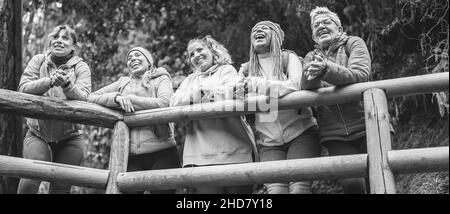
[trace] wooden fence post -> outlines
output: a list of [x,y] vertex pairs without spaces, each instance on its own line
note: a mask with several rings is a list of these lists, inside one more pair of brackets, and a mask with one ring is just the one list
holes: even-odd
[[117,175],[127,171],[127,167],[129,152],[129,130],[127,125],[122,121],[118,121],[115,126],[114,130],[113,141],[111,148],[109,163],[109,173],[108,182],[106,190],[106,194],[121,194],[117,186]]
[[392,172],[390,169],[388,159],[388,153],[391,149],[391,140],[389,118],[386,95],[384,91],[380,89],[369,89],[364,92],[364,102],[366,126],[367,137],[368,165],[369,169],[370,191],[371,194],[395,194],[395,180]]

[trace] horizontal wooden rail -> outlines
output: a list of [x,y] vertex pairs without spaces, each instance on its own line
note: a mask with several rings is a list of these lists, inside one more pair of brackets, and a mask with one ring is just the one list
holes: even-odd
[[117,183],[120,190],[124,192],[130,192],[154,189],[174,189],[178,187],[213,186],[231,186],[272,182],[286,182],[296,180],[333,179],[351,177],[365,177],[367,165],[367,154],[361,154],[359,155],[329,157],[295,160],[288,160],[264,162],[202,167],[194,167],[175,169],[145,171],[135,172],[119,173]]
[[[117,121],[124,120],[128,126],[141,126],[183,121],[234,116],[263,111],[257,103],[269,103],[268,98],[264,96],[254,97],[245,101],[237,100],[230,100],[212,103],[200,104],[189,106],[182,106],[141,111],[123,116],[121,112],[116,111],[91,103],[73,100],[69,101],[21,93],[8,90],[0,89],[0,113],[8,112],[27,117],[43,119],[55,119],[68,121],[81,124],[92,125],[113,128]],[[448,91],[449,87],[449,77],[448,73],[439,73],[426,75],[393,79],[354,84],[343,87],[336,87],[324,88],[312,91],[305,90],[291,93],[280,99],[270,101],[270,103],[277,103],[278,109],[283,109],[298,108],[308,106],[317,106],[351,102],[357,101],[361,100],[362,92],[371,88],[380,88],[386,91],[388,98],[418,94],[444,91]],[[248,106],[254,106],[257,108],[249,110]]]
[[[117,184],[120,190],[124,192],[130,192],[155,189],[174,189],[180,187],[244,185],[248,184],[278,182],[286,182],[296,180],[313,180],[363,177],[367,176],[367,154],[362,154],[358,155],[353,155],[290,160],[264,162],[228,165],[160,170],[121,173],[118,175]],[[441,147],[439,148],[406,150],[396,151],[390,151],[389,163],[394,173],[404,172],[415,173],[434,171],[448,171],[449,147]],[[419,154],[420,159],[413,156]],[[405,166],[408,170],[402,170]],[[436,167],[432,164],[434,164],[440,167]]]
[[434,148],[419,149],[415,149],[392,151],[388,151],[388,158],[389,166],[392,170],[394,174],[401,174],[434,172],[445,171],[449,171],[449,147],[432,147]]
[[68,121],[81,124],[92,125],[110,128],[113,128],[117,121],[123,120],[123,114],[119,112],[91,103],[72,100],[64,100],[16,92],[8,90],[0,89],[0,113],[7,112],[27,117],[42,119],[54,119]]
[[[278,109],[284,109],[297,108],[309,106],[319,106],[361,101],[363,92],[372,88],[384,89],[388,98],[436,92],[448,91],[449,87],[449,73],[441,73],[385,80],[354,84],[343,87],[334,87],[324,88],[312,91],[304,90],[291,93],[279,99],[271,101],[271,103],[277,103]],[[263,96],[248,99],[246,102],[239,100],[232,100],[210,103],[199,104],[188,106],[182,106],[141,111],[131,114],[126,114],[124,120],[128,126],[143,126],[153,124],[159,124],[171,122],[178,122],[188,120],[193,120],[224,117],[247,114],[253,112],[265,111],[256,103],[269,103],[267,97]],[[257,108],[249,110],[248,106],[256,106]]]
[[101,189],[105,189],[107,184],[109,170],[105,170],[61,164],[14,157],[2,156],[0,154],[0,175],[3,175],[12,177],[25,178],[47,181],[54,181],[79,186]]

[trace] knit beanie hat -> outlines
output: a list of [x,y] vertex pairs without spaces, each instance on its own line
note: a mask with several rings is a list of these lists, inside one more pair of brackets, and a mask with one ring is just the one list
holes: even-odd
[[317,16],[320,15],[327,15],[338,27],[342,27],[341,22],[337,14],[331,11],[326,7],[316,7],[316,8],[312,10],[310,14],[311,20],[311,26],[313,26],[314,21]]
[[[285,80],[283,73],[282,62],[282,49],[281,47],[283,43],[285,35],[279,24],[268,21],[261,21],[256,24],[252,29],[252,31],[259,26],[263,25],[268,27],[271,29],[272,33],[270,52],[270,54],[274,59],[274,68],[270,76],[276,76],[280,80]],[[258,56],[252,43],[250,49],[249,73],[249,77],[258,76],[264,76],[261,71],[261,65],[260,67]]]
[[271,22],[272,21],[263,21],[259,22],[254,26],[252,30],[258,26],[263,25],[265,25],[269,27],[269,28],[275,32],[275,36],[278,38],[281,43],[280,46],[283,43],[285,34],[284,33],[279,24]]
[[127,56],[126,54],[126,59],[128,59],[129,54],[133,51],[138,51],[144,55],[149,63],[150,63],[150,67],[154,67],[154,62],[153,58],[151,54],[147,49],[140,47],[135,47],[128,51]]

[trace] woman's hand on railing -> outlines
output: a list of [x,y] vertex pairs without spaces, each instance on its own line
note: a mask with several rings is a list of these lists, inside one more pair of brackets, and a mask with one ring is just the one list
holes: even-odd
[[250,79],[242,77],[235,85],[234,90],[235,97],[238,99],[245,99],[245,98],[248,93],[248,86],[249,80]]
[[120,95],[115,97],[115,102],[118,103],[123,110],[128,113],[135,112],[135,110],[131,100],[135,95],[128,95],[124,96]]
[[249,67],[248,62],[246,63],[241,64],[240,68],[238,72],[239,76],[246,77],[248,77],[249,73]]

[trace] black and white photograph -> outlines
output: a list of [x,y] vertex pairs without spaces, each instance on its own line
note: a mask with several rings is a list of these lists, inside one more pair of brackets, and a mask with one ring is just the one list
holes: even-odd
[[0,0],[0,194],[55,194],[100,195],[107,194],[138,195],[140,204],[147,197],[164,199],[166,207],[180,211],[192,209],[203,212],[220,209],[280,209],[282,199],[293,199],[288,207],[295,206],[295,197],[286,195],[344,195],[378,194],[417,195],[449,195],[449,0],[113,0]]

